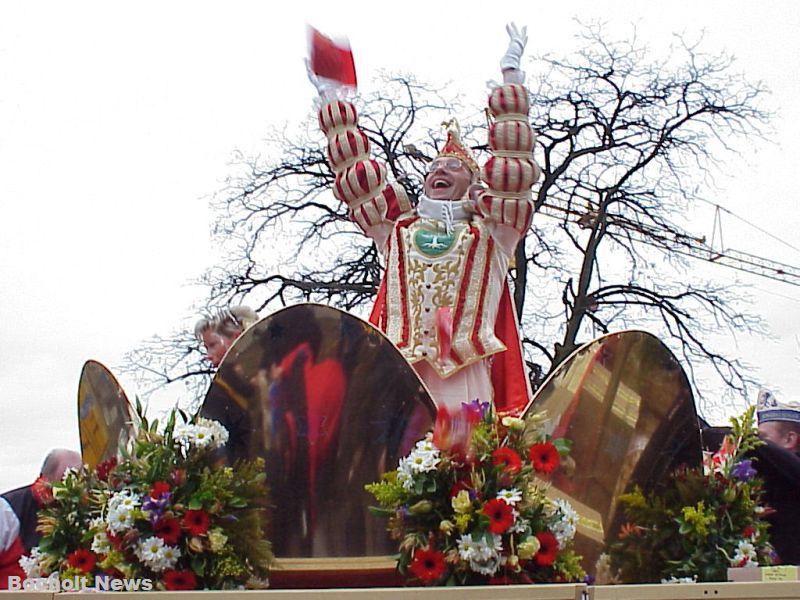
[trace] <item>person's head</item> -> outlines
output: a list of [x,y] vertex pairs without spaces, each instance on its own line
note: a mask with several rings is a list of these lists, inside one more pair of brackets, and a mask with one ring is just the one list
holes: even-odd
[[460,130],[457,122],[453,120],[445,124],[448,129],[448,139],[438,156],[430,163],[424,184],[424,192],[427,197],[436,200],[453,200],[457,201],[465,198],[471,185],[477,182],[479,170],[478,166],[470,152],[462,143],[460,139]]
[[759,437],[783,448],[795,452],[800,451],[800,404],[791,402],[785,403],[779,402],[772,393],[766,390],[761,390],[758,397],[757,408]]
[[426,196],[435,200],[460,200],[465,196],[471,184],[475,182],[476,177],[462,161],[455,157],[440,157],[431,162],[424,183],[424,191]]
[[206,349],[207,357],[214,367],[218,367],[229,348],[245,329],[257,321],[257,314],[251,308],[244,306],[235,306],[220,311],[215,315],[200,319],[195,326],[195,335],[198,340],[202,341]]
[[69,468],[79,468],[83,465],[81,455],[77,452],[61,448],[50,450],[42,465],[40,475],[49,482],[61,481],[65,471]]
[[795,451],[800,451],[800,423],[796,423],[785,421],[769,421],[760,423],[758,429],[759,437],[788,450]]

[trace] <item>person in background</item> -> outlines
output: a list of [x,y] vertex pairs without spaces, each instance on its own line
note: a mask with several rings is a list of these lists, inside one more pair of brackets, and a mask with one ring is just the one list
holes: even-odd
[[236,306],[217,311],[216,315],[202,318],[196,323],[194,332],[197,339],[203,342],[208,359],[214,367],[218,367],[226,353],[233,343],[242,333],[246,329],[258,320],[258,315],[254,310],[246,306]]
[[19,521],[12,508],[4,498],[0,497],[0,591],[9,589],[8,578],[14,576],[24,579],[24,573],[19,564],[19,559],[24,553],[25,548],[19,535]]
[[760,390],[758,398],[757,411],[759,436],[763,439],[796,454],[800,451],[800,404],[793,402],[779,403],[769,390]]
[[53,482],[61,481],[65,472],[69,468],[79,468],[83,465],[81,455],[74,451],[60,448],[51,450],[44,460],[39,477],[31,484],[4,493],[0,496],[10,507],[17,522],[18,532],[26,554],[39,542],[40,536],[36,531],[38,510],[53,498],[51,487]]
[[758,448],[754,451],[755,458],[754,467],[763,480],[766,504],[775,511],[766,518],[771,524],[769,531],[770,541],[777,552],[783,564],[800,565],[800,505],[797,500],[800,494],[800,404],[793,402],[780,402],[768,390],[761,390],[758,397],[757,410],[759,436],[767,442],[766,446]]

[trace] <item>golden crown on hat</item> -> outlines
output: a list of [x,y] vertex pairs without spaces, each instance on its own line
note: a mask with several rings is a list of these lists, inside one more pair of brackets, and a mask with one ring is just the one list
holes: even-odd
[[454,157],[460,159],[469,170],[475,175],[479,173],[480,169],[470,150],[465,146],[461,140],[460,131],[460,126],[456,119],[454,118],[449,121],[443,122],[442,126],[446,128],[448,136],[444,146],[437,156],[437,158],[450,157]]
[[800,403],[792,402],[782,403],[777,400],[772,392],[765,389],[759,391],[757,402],[757,414],[759,423],[775,421],[786,421],[800,423]]

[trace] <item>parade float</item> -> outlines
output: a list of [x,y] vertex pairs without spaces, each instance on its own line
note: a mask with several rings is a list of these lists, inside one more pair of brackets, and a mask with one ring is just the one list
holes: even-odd
[[[326,305],[300,304],[279,310],[247,328],[226,353],[197,414],[173,411],[161,426],[131,407],[115,378],[99,362],[87,362],[79,387],[79,418],[85,467],[53,486],[53,500],[40,514],[41,546],[23,560],[29,579],[10,588],[47,597],[91,587],[94,594],[146,591],[193,597],[191,590],[212,590],[224,596],[313,597],[604,599],[651,598],[800,598],[796,567],[765,567],[773,560],[759,482],[748,454],[758,450],[750,411],[704,453],[691,387],[679,362],[662,342],[642,330],[610,333],[579,348],[531,395],[506,278],[516,244],[528,230],[533,212],[530,189],[541,173],[531,156],[535,138],[528,122],[528,98],[519,64],[527,35],[511,26],[509,49],[501,62],[504,80],[489,95],[489,160],[481,167],[461,141],[457,123],[447,123],[447,141],[431,164],[424,192],[416,204],[369,154],[369,140],[359,128],[356,108],[339,91],[356,83],[352,57],[316,34],[309,76],[319,92],[319,121],[326,138],[336,197],[346,204],[352,221],[383,250],[387,269],[369,322]],[[741,577],[764,581],[722,582]]]

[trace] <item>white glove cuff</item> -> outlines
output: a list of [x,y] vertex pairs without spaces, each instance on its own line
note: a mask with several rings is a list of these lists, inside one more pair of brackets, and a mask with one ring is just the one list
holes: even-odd
[[505,84],[524,84],[525,78],[525,72],[517,68],[504,68],[503,71],[503,80]]

